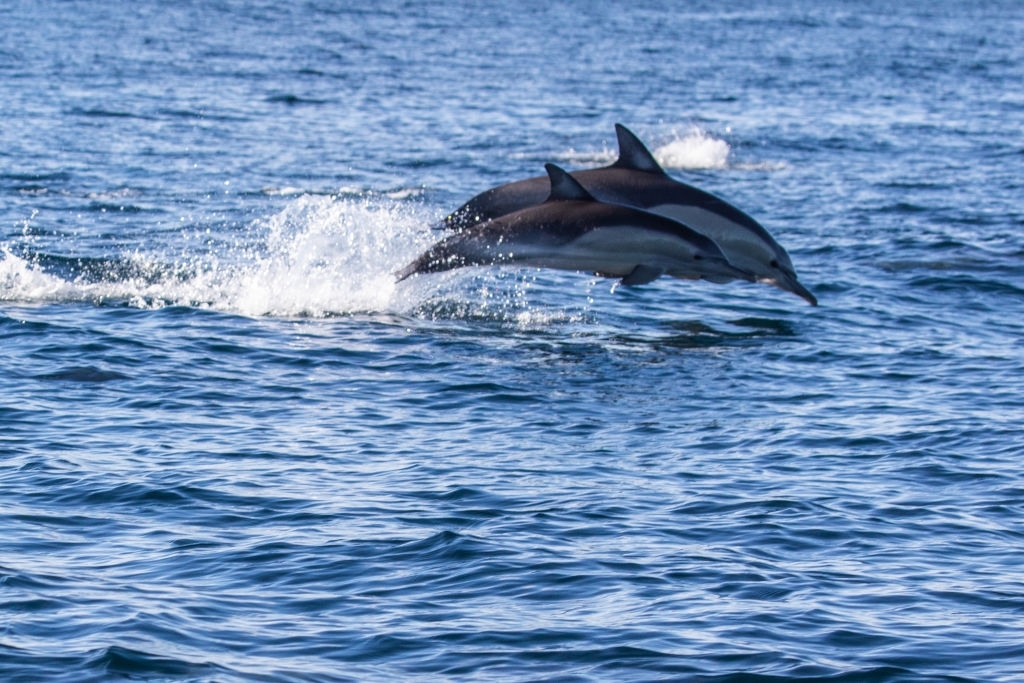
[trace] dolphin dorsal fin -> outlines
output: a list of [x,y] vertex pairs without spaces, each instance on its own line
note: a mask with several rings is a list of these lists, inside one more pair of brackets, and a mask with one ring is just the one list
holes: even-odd
[[619,157],[612,167],[628,169],[666,175],[664,170],[639,138],[623,125],[616,123],[615,125],[619,149]]
[[594,197],[574,178],[568,172],[554,164],[548,162],[545,166],[551,183],[551,190],[547,201],[558,200],[573,200],[596,201]]

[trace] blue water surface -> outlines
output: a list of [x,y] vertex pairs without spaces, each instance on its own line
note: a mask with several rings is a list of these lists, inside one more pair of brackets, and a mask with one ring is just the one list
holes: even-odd
[[[13,0],[0,7],[0,619],[0,679],[7,681],[329,681],[400,680],[717,681],[1016,681],[1024,673],[1024,8],[1014,0],[870,2],[410,2],[140,2]],[[616,121],[640,134],[672,176],[719,194],[761,221],[786,248],[820,307],[764,284],[662,280],[632,289],[582,272],[476,268],[394,282],[394,273],[440,236],[429,225],[491,185],[542,173],[545,161],[582,169],[614,160]]]

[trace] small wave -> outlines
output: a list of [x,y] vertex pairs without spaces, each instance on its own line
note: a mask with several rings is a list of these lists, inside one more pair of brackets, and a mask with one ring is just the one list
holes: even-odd
[[104,213],[120,213],[133,214],[146,212],[146,209],[140,206],[132,204],[112,202],[92,201],[86,208],[89,212]]
[[307,192],[301,188],[293,186],[273,187],[268,186],[261,189],[261,193],[267,196],[300,196]]
[[618,154],[617,150],[605,147],[600,150],[577,150],[573,148],[554,156],[554,161],[563,164],[584,167],[592,167],[609,165],[617,160]]
[[126,198],[135,198],[140,197],[144,194],[140,190],[127,187],[121,187],[116,189],[102,192],[91,192],[85,195],[87,199],[113,203]]
[[35,376],[36,379],[44,380],[61,381],[76,383],[104,383],[119,380],[129,379],[129,376],[115,371],[105,370],[91,366],[73,366],[56,371]]
[[17,188],[17,190],[20,194],[28,196],[43,196],[50,193],[50,189],[44,186],[32,185],[22,186]]
[[267,186],[260,189],[259,194],[266,196],[299,196],[308,195],[325,196],[335,198],[344,198],[365,199],[386,197],[397,201],[418,198],[423,195],[423,188],[417,187],[399,187],[391,190],[381,191],[375,191],[370,189],[348,186],[343,186],[333,190],[312,190],[295,186],[285,186],[279,187]]
[[47,173],[0,173],[0,180],[27,181],[42,181],[65,182],[71,179],[72,175],[67,170]]
[[329,101],[322,99],[301,97],[292,93],[284,93],[266,97],[265,101],[269,103],[279,103],[293,106],[307,104],[318,105],[325,104]]
[[770,172],[780,171],[789,168],[788,164],[784,162],[762,161],[764,162],[742,162],[730,164],[730,168],[741,171]]
[[72,115],[96,118],[142,119],[151,121],[152,117],[138,114],[132,112],[96,107],[88,108],[74,107],[68,112]]
[[223,675],[225,670],[208,663],[194,663],[179,658],[154,654],[126,647],[114,645],[93,651],[87,666],[105,676],[111,676],[119,678],[158,678],[162,679],[188,677],[199,677]]

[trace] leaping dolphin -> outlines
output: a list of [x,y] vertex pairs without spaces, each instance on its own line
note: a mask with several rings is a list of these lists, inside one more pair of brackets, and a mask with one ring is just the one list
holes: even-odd
[[593,272],[601,276],[620,278],[623,285],[639,285],[653,281],[663,274],[682,279],[705,279],[720,283],[738,279],[755,281],[754,275],[732,265],[714,242],[677,221],[631,207],[600,202],[564,170],[552,164],[546,164],[551,190],[546,201],[462,230],[440,241],[397,274],[399,282],[416,273],[432,273],[474,265],[505,264]]
[[[635,207],[676,220],[716,242],[731,264],[755,276],[756,281],[771,284],[796,294],[816,306],[816,297],[799,282],[789,255],[758,222],[742,211],[714,195],[669,177],[642,142],[622,124],[615,124],[620,152],[618,159],[609,166],[572,172],[572,176],[598,201]],[[484,221],[544,202],[549,186],[547,177],[539,176],[492,188],[474,197],[445,218],[445,226],[457,230],[465,230]]]

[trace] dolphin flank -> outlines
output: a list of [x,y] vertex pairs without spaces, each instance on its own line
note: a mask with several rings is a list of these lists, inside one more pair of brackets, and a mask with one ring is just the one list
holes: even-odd
[[755,275],[733,266],[713,241],[676,221],[631,207],[599,202],[571,176],[554,164],[546,164],[551,190],[546,201],[473,226],[452,234],[429,249],[397,274],[399,281],[416,274],[437,272],[475,265],[515,265],[592,272],[602,276],[620,278],[625,285],[645,284],[663,275],[685,279],[704,279],[721,282],[739,279],[754,281]]
[[[618,159],[609,166],[573,172],[572,176],[597,200],[641,209],[678,221],[715,242],[733,265],[753,275],[756,281],[767,283],[796,294],[816,306],[816,297],[799,282],[789,255],[759,223],[741,210],[714,195],[669,177],[642,142],[623,125],[615,124],[620,153]],[[445,225],[453,230],[467,230],[486,221],[544,202],[549,188],[547,177],[538,176],[491,188],[471,199],[444,219]]]

